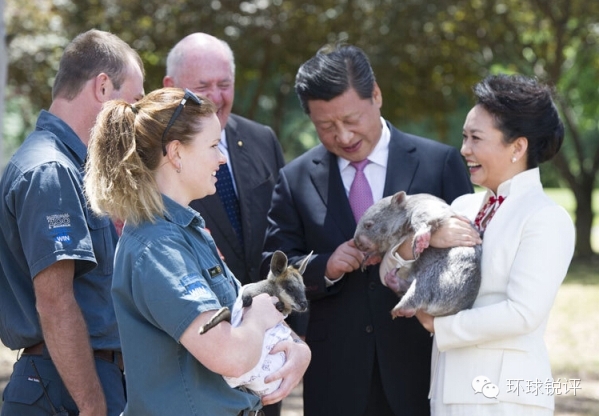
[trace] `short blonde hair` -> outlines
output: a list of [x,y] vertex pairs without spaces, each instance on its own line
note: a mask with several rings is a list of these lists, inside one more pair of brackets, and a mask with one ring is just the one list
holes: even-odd
[[[99,214],[107,214],[115,219],[125,220],[135,225],[143,221],[154,221],[156,216],[164,214],[164,205],[161,194],[155,180],[155,172],[162,159],[162,136],[169,121],[184,97],[184,91],[177,88],[163,88],[152,92],[133,105],[121,100],[107,102],[100,113],[93,129],[89,146],[84,186],[86,196],[93,211]],[[188,101],[165,137],[165,144],[176,139],[184,145],[192,141],[194,136],[202,131],[202,122],[215,112],[215,105],[203,96],[201,105]]]

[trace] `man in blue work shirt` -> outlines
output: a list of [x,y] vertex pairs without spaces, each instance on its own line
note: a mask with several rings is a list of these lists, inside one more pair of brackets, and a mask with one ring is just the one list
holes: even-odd
[[110,292],[114,252],[117,236],[110,219],[94,216],[87,206],[82,188],[84,166],[91,129],[104,102],[113,99],[123,99],[132,103],[143,96],[143,65],[138,53],[112,33],[91,30],[78,36],[65,48],[53,87],[53,100],[49,110],[41,112],[36,127],[9,162],[0,182],[2,197],[0,207],[0,337],[5,345],[14,350],[24,349],[4,392],[2,415],[119,415],[125,406],[125,392],[119,336]]

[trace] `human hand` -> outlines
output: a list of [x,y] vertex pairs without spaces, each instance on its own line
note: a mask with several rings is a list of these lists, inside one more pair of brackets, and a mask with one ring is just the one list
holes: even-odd
[[445,221],[439,229],[431,235],[430,242],[430,246],[438,248],[448,248],[462,246],[468,247],[482,244],[482,240],[478,232],[472,227],[470,222],[467,218],[460,216],[455,216]]
[[277,390],[269,394],[262,397],[263,406],[276,403],[288,396],[291,392],[300,382],[311,360],[311,352],[307,344],[299,340],[296,341],[286,340],[277,343],[269,354],[275,354],[280,352],[284,352],[286,356],[286,361],[282,367],[265,378],[265,383],[269,383],[278,379],[282,379],[281,384]]
[[264,331],[273,327],[284,320],[284,316],[276,309],[275,305],[278,301],[277,297],[263,293],[256,296],[252,299],[252,303],[244,312],[244,319],[252,319],[260,323],[263,327]]
[[416,317],[424,328],[431,333],[434,333],[434,317],[431,315],[426,313],[421,310],[418,310],[415,315]]
[[326,277],[332,280],[337,280],[346,273],[349,273],[361,267],[361,264],[365,256],[355,245],[353,239],[351,239],[338,246],[337,248],[330,257],[327,262],[325,273]]

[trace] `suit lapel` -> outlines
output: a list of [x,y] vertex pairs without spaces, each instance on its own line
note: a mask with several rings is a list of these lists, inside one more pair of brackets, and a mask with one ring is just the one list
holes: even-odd
[[419,163],[414,155],[415,149],[406,135],[400,132],[388,123],[391,133],[387,165],[387,170],[384,189],[383,196],[388,196],[402,190],[406,191],[406,193],[410,193],[410,188],[416,172]]
[[329,152],[322,146],[320,151],[313,159],[314,168],[311,171],[310,176],[313,183],[329,214],[347,239],[352,238],[355,231],[356,225],[343,184],[335,155]]
[[233,173],[238,194],[240,200],[246,200],[249,196],[251,202],[251,192],[255,185],[252,181],[255,175],[247,173],[256,170],[257,163],[252,158],[252,152],[247,148],[248,144],[244,141],[244,137],[240,136],[237,129],[237,123],[231,116],[225,129],[226,135],[227,147],[229,154],[229,162],[233,169]]

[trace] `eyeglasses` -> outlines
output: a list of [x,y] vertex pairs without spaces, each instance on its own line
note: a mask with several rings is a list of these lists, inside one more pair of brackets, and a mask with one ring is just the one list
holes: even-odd
[[188,100],[190,100],[198,105],[202,105],[202,100],[199,98],[192,92],[188,89],[185,89],[185,93],[180,103],[174,112],[167,125],[162,135],[161,141],[163,153],[163,156],[166,156],[167,152],[165,139],[169,130],[175,122],[177,118],[180,114],[185,106]]

